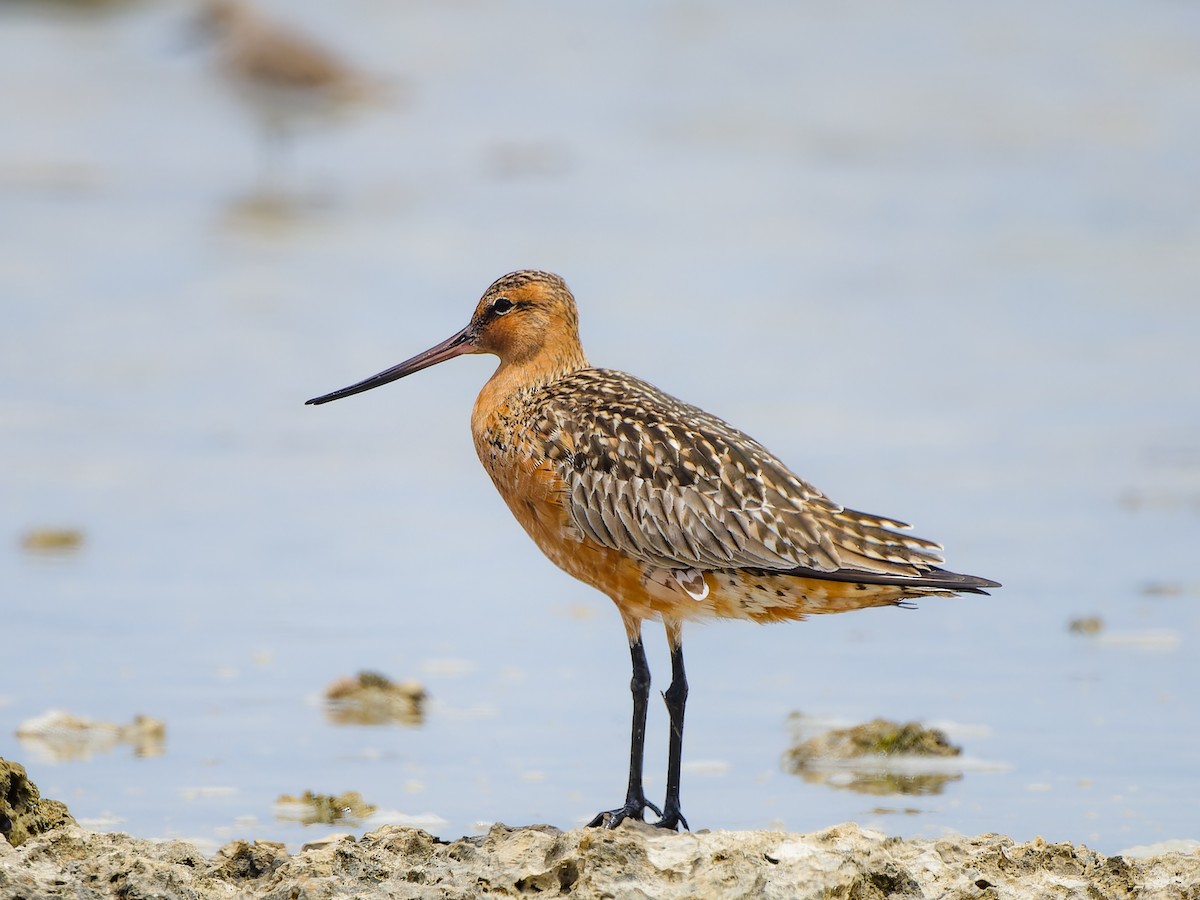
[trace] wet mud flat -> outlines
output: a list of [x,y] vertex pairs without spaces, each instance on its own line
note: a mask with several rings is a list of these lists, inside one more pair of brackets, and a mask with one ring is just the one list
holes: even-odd
[[18,849],[0,840],[0,897],[244,898],[470,898],[487,896],[713,898],[755,897],[938,898],[1200,898],[1200,853],[1169,853],[1141,858],[1106,857],[1081,846],[1033,840],[1022,844],[1000,835],[905,841],[847,823],[808,835],[764,831],[672,833],[628,822],[614,831],[582,829],[563,832],[545,825],[514,829],[497,824],[485,835],[444,842],[419,829],[388,825],[358,837],[343,835],[291,854],[280,843],[233,841],[209,856],[184,841],[148,841],[117,833],[95,833],[68,823],[31,838]]

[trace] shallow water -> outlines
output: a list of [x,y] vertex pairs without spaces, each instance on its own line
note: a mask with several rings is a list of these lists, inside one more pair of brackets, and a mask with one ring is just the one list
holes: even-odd
[[[488,282],[513,267],[551,267],[575,288],[592,361],[629,370],[738,424],[842,503],[902,518],[947,546],[949,566],[1005,582],[996,594],[764,628],[727,622],[691,628],[684,809],[694,827],[817,829],[849,818],[903,835],[991,831],[1085,842],[1106,852],[1200,834],[1198,821],[1200,444],[1200,10],[1184,4],[1009,4],[1000,9],[789,4],[612,4],[581,14],[535,4],[356,3],[279,5],[400,88],[393,102],[294,141],[283,170],[262,181],[257,134],[200,49],[181,50],[186,6],[138,4],[91,17],[33,4],[0,6],[0,89],[9,124],[0,147],[0,394],[4,672],[0,688],[0,755],[24,762],[41,789],[99,828],[216,842],[242,835],[300,843],[330,829],[276,819],[278,795],[359,790],[384,821],[413,821],[451,838],[492,821],[573,825],[620,801],[627,753],[628,654],[610,601],[552,568],[513,523],[472,454],[466,416],[491,362],[470,357],[368,395],[314,409],[302,402],[388,366],[458,330]],[[781,770],[794,710],[848,724],[879,716],[942,725],[965,750],[962,776],[931,796],[871,796],[806,782]],[[52,708],[122,723],[143,712],[167,721],[166,753],[139,759],[126,747],[59,763],[14,738],[17,724]],[[432,699],[422,727],[333,726],[317,698],[331,680],[363,669],[422,679]],[[82,529],[75,552],[27,552],[21,536],[40,526]],[[653,705],[646,757],[652,796],[662,791],[666,714]],[[658,627],[646,627],[658,687],[670,672]],[[1069,621],[1100,616],[1098,636],[1071,634]]]

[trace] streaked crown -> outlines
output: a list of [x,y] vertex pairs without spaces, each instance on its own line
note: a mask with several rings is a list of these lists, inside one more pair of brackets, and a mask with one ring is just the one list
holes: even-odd
[[556,274],[534,270],[520,270],[500,277],[485,291],[476,308],[469,327],[476,349],[497,355],[503,363],[523,363],[544,355],[546,364],[558,367],[569,363],[569,367],[576,368],[586,365],[578,330],[578,314],[575,299],[563,279]]

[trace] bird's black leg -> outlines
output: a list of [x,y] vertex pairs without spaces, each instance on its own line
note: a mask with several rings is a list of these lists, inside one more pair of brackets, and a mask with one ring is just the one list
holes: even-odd
[[643,788],[643,765],[646,718],[651,677],[642,641],[640,635],[631,641],[632,676],[630,684],[633,702],[629,779],[624,807],[599,813],[588,823],[589,827],[601,826],[613,829],[628,817],[644,822],[644,812],[647,807],[662,817],[662,812],[658,807],[646,800]]
[[680,827],[691,830],[680,809],[680,778],[684,715],[688,691],[681,644],[677,630],[671,637],[672,682],[663,695],[670,719],[669,755],[666,793],[663,813],[655,826],[674,830]]

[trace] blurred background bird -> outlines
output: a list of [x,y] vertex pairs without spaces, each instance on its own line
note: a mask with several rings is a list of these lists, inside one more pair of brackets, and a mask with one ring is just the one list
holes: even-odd
[[367,105],[384,103],[394,97],[393,85],[356,67],[321,41],[238,0],[206,0],[193,23],[194,34],[217,45],[216,69],[254,119],[262,136],[261,170],[266,183],[284,168],[291,141],[298,132],[331,125]]

